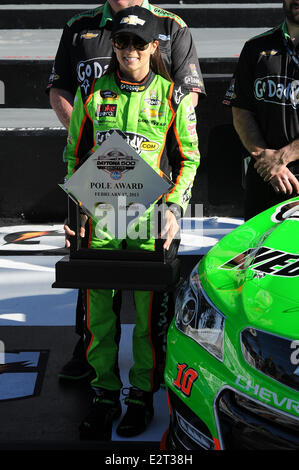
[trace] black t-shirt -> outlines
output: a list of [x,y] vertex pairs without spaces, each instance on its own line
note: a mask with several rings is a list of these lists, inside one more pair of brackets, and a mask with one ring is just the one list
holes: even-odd
[[[64,28],[47,88],[48,90],[52,87],[59,88],[70,91],[74,96],[78,85],[83,86],[85,94],[89,91],[93,79],[101,76],[108,66],[111,56],[112,48],[110,40],[112,20],[108,3],[95,9],[84,12],[72,18]],[[182,85],[190,91],[198,92],[200,97],[205,95],[205,89],[195,47],[189,30],[181,19],[175,15],[145,2],[158,21],[159,42],[162,56],[167,69],[173,80]]]
[[246,42],[240,55],[239,61],[230,87],[227,91],[223,103],[248,110],[254,113],[264,138],[269,148],[278,149],[286,145],[299,137],[299,67],[296,61],[297,52],[288,36],[285,23],[269,31]]

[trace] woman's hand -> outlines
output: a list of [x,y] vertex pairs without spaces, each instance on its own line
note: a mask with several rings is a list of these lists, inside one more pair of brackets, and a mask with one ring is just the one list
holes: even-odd
[[[75,231],[71,230],[69,226],[67,224],[68,222],[66,221],[64,225],[65,237],[65,247],[68,248],[70,247],[70,243],[69,238],[70,236],[74,236],[76,235]],[[85,225],[88,218],[88,216],[84,214],[81,214],[80,219],[80,231],[79,236],[82,238],[86,237],[85,236]]]
[[170,210],[166,210],[165,213],[165,224],[161,232],[161,239],[162,237],[163,239],[166,234],[166,238],[163,247],[166,250],[168,250],[172,241],[174,238],[180,227],[174,214]]

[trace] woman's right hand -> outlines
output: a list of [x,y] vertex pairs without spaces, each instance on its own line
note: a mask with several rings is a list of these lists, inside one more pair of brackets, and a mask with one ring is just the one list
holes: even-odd
[[[70,242],[69,237],[74,236],[76,235],[75,231],[71,230],[69,226],[68,225],[68,221],[65,221],[64,225],[65,237],[65,247],[68,248],[70,247]],[[82,238],[86,237],[85,236],[85,225],[88,218],[88,216],[84,214],[81,214],[80,221],[80,231],[79,236]]]

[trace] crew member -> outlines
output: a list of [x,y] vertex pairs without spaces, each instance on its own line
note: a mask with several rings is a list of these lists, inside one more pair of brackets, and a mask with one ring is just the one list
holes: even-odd
[[243,144],[248,151],[251,158],[246,175],[245,186],[245,205],[244,216],[246,220],[262,211],[299,193],[299,123],[298,119],[299,105],[299,56],[298,52],[299,36],[299,3],[292,0],[284,0],[283,4],[285,19],[282,24],[246,42],[240,56],[235,74],[229,90],[227,91],[224,103],[232,105],[233,120],[234,126]]

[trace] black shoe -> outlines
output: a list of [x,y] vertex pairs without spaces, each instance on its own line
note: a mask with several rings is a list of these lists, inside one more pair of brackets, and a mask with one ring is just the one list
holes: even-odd
[[59,379],[72,380],[80,380],[84,379],[94,373],[93,369],[86,360],[79,359],[74,356],[70,361],[65,364],[61,370],[58,375]]
[[79,426],[80,440],[100,440],[107,441],[111,440],[113,420],[117,419],[121,416],[122,410],[119,398],[119,391],[111,391],[102,389],[98,389],[97,394],[94,399],[89,413]]
[[151,421],[154,415],[153,402],[153,394],[150,392],[146,392],[134,387],[130,388],[128,397],[125,400],[125,404],[127,404],[127,410],[125,415],[118,426],[116,431],[119,436],[126,437],[132,437],[138,435],[144,431],[147,427]]

